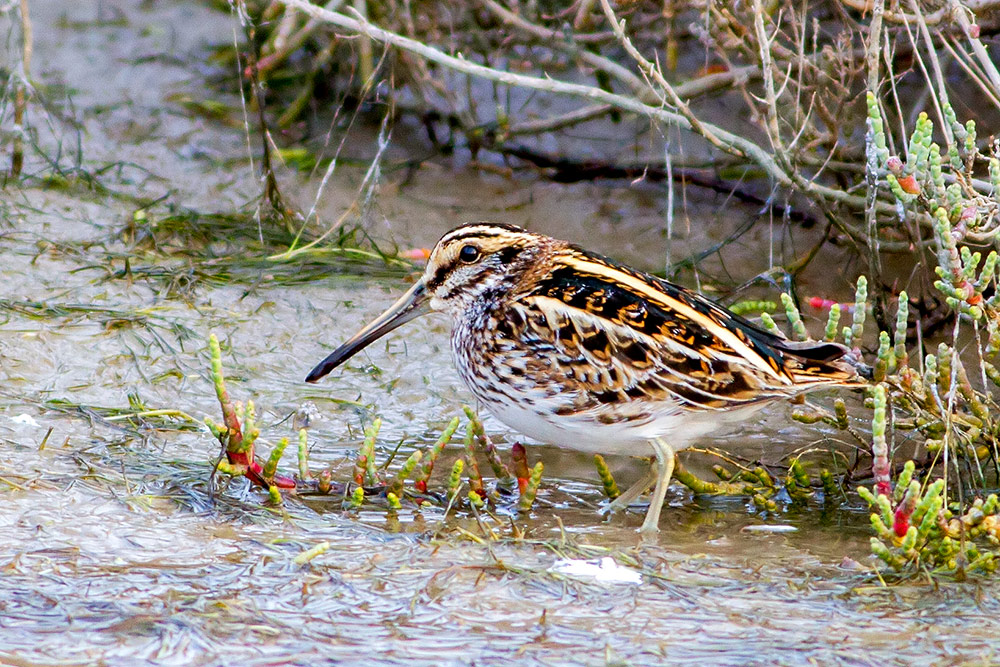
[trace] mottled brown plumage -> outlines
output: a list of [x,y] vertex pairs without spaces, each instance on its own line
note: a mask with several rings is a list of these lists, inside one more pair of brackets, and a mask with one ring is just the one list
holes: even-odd
[[[444,235],[432,251],[422,278],[389,310],[341,346],[311,372],[307,381],[317,380],[372,341],[428,309],[448,312],[453,319],[452,350],[459,372],[470,389],[489,411],[517,431],[543,442],[596,453],[656,454],[656,489],[642,531],[655,531],[660,507],[673,468],[673,452],[730,422],[742,420],[768,401],[789,397],[823,386],[860,384],[855,368],[841,359],[847,348],[833,343],[798,343],[770,334],[694,292],[566,243],[512,226],[482,223],[459,227]],[[613,506],[622,508],[650,485],[653,475],[625,493]]]

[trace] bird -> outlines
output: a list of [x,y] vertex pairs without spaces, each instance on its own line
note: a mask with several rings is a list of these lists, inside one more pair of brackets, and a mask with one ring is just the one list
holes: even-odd
[[460,377],[479,403],[502,423],[533,440],[582,452],[652,457],[650,471],[610,504],[609,511],[623,510],[656,483],[640,533],[655,534],[674,465],[674,454],[728,425],[741,422],[768,403],[830,386],[858,386],[864,383],[858,364],[850,361],[847,347],[833,342],[794,341],[766,331],[694,291],[624,265],[575,245],[509,224],[484,222],[461,225],[444,234],[432,249],[422,275],[394,304],[329,354],[306,377],[307,383],[319,380],[374,341],[407,322],[433,310],[451,317],[451,352]]

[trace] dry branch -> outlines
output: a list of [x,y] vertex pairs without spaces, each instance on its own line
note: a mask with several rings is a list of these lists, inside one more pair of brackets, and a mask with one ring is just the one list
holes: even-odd
[[[746,158],[764,170],[775,185],[784,188],[797,188],[809,196],[844,204],[857,211],[864,211],[867,202],[865,197],[809,180],[798,174],[790,174],[778,165],[773,155],[752,141],[708,122],[700,121],[696,128],[683,113],[664,106],[653,106],[634,98],[610,92],[594,86],[504,71],[471,62],[460,56],[451,56],[436,48],[393,32],[382,29],[359,17],[351,17],[310,4],[304,0],[281,0],[283,4],[302,11],[329,24],[357,35],[364,35],[376,41],[401,49],[458,72],[507,85],[589,100],[609,105],[616,109],[646,117],[666,125],[675,125],[683,129],[693,131],[701,130],[714,138],[723,149],[733,155]],[[889,201],[881,201],[876,205],[879,213],[893,215],[896,209]]]

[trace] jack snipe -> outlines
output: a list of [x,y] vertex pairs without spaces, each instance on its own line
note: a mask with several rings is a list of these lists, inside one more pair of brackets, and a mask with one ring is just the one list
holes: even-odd
[[656,456],[649,474],[615,501],[610,509],[622,509],[656,482],[642,532],[655,532],[674,464],[674,453],[728,423],[742,420],[769,401],[794,396],[823,386],[860,384],[856,369],[841,359],[847,348],[833,343],[798,343],[767,333],[702,296],[661,279],[631,269],[570,244],[509,225],[484,223],[461,226],[445,234],[433,249],[422,277],[390,308],[324,359],[305,379],[313,383],[385,333],[430,310],[447,312],[453,319],[452,352],[461,377],[478,400],[503,423],[535,440],[587,452]]

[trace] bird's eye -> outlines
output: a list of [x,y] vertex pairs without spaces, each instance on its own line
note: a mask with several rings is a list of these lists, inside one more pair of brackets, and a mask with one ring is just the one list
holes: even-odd
[[464,245],[459,252],[459,258],[462,262],[469,263],[475,262],[480,256],[480,251],[475,245]]

